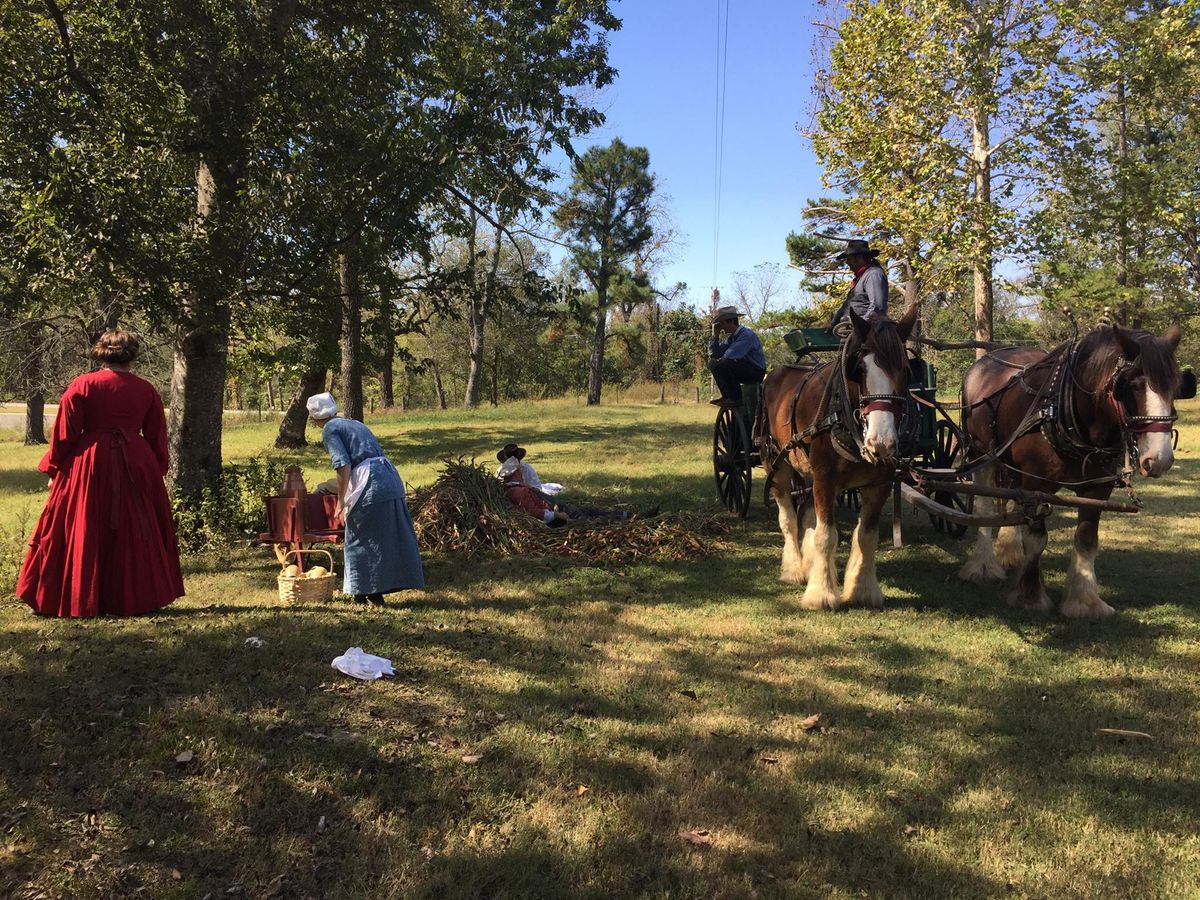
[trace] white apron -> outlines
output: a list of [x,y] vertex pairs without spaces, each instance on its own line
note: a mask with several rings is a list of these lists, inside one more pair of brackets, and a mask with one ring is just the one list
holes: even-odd
[[387,467],[395,471],[393,464],[386,457],[380,456],[366,459],[354,467],[351,472],[343,505],[342,515],[344,520],[366,489],[376,467],[381,466]]

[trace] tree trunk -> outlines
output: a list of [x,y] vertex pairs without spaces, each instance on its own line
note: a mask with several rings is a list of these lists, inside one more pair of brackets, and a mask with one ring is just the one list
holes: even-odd
[[[228,332],[231,317],[223,278],[201,279],[191,287],[188,310],[192,324],[181,333],[175,352],[171,388],[170,417],[170,480],[176,496],[191,503],[199,503],[205,489],[216,490],[222,465],[222,418],[227,372]],[[197,166],[197,231],[202,233],[219,206],[217,177],[207,160],[202,159]],[[220,192],[222,196],[232,194],[232,185],[227,185]],[[219,259],[223,257],[218,246],[215,256]]]
[[267,392],[268,408],[273,412],[276,408],[274,377],[268,377],[265,381],[265,387]]
[[[218,321],[206,327],[195,328],[185,333],[175,353],[171,389],[170,432],[170,478],[176,495],[190,502],[199,502],[205,489],[217,489],[222,464],[222,419],[227,369],[227,342],[228,308],[222,305],[213,310]],[[211,309],[217,298],[206,298]]]
[[592,350],[589,359],[588,368],[587,405],[599,405],[601,396],[607,320],[607,278],[601,278],[597,287],[597,318]]
[[469,359],[464,405],[468,410],[478,407],[483,374],[485,343],[485,326],[484,319],[473,300],[469,300],[467,312]]
[[435,359],[431,361],[431,371],[433,376],[438,405],[439,410],[447,410],[448,406],[447,397],[441,376],[440,369]]
[[[982,341],[993,341],[993,257],[992,236],[988,221],[991,205],[991,167],[990,126],[988,112],[980,106],[973,110],[972,122],[973,128],[972,158],[974,163],[974,186],[973,203],[975,243],[972,259],[975,331],[975,340]],[[977,348],[975,357],[980,358],[988,351]]]
[[306,404],[308,399],[315,394],[321,393],[324,389],[327,369],[324,365],[306,370],[302,375],[296,392],[281,422],[274,445],[277,449],[306,447],[305,429],[308,418]]
[[468,244],[472,268],[472,289],[468,301],[468,329],[469,363],[464,403],[465,408],[474,408],[478,407],[483,373],[483,363],[485,355],[485,323],[495,301],[498,268],[501,261],[503,233],[503,223],[497,223],[491,252],[492,258],[480,292],[474,274],[476,254],[474,237],[469,237]]
[[362,421],[364,415],[361,352],[361,296],[359,288],[356,248],[349,244],[339,255],[339,280],[341,303],[341,329],[340,346],[341,354],[340,387],[342,412],[346,417]]
[[34,387],[26,397],[26,423],[24,445],[35,445],[47,443],[44,428],[45,408],[44,393],[40,387]]
[[393,318],[393,311],[389,303],[383,314],[383,356],[380,377],[380,406],[386,410],[394,407],[395,336]]
[[491,369],[491,405],[497,408],[499,399],[498,376],[501,359],[500,347],[498,345],[493,352],[493,357]]

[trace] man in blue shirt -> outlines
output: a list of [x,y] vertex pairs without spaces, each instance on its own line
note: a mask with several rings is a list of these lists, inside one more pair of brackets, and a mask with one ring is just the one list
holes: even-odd
[[721,396],[710,401],[713,405],[740,407],[742,403],[742,384],[760,383],[766,375],[766,360],[762,345],[758,337],[751,329],[739,325],[739,316],[736,306],[726,306],[718,309],[713,318],[713,334],[710,344],[710,358],[709,367]]

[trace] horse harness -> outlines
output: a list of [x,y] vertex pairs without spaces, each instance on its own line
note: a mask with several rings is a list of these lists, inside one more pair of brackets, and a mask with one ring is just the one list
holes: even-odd
[[[780,463],[792,450],[799,449],[808,457],[811,440],[823,433],[829,432],[833,449],[843,458],[851,462],[864,462],[864,420],[869,413],[877,411],[891,412],[897,424],[897,434],[907,434],[915,425],[915,417],[907,414],[913,402],[909,396],[890,394],[861,394],[857,406],[852,402],[848,385],[848,366],[850,361],[846,342],[842,342],[838,357],[837,368],[827,381],[813,422],[800,431],[797,419],[797,406],[811,378],[832,364],[826,361],[811,368],[794,392],[789,405],[789,426],[792,436],[787,443],[775,450],[769,428],[763,431],[772,463],[768,477],[773,476]],[[906,418],[909,427],[901,429],[901,421]]]
[[[1120,356],[1103,389],[1103,397],[1113,410],[1121,435],[1116,443],[1099,448],[1088,438],[1075,413],[1075,391],[1086,389],[1077,382],[1076,371],[1079,343],[1077,339],[1052,351],[1044,359],[1019,367],[1002,359],[998,361],[1019,369],[1006,383],[985,397],[963,408],[964,415],[974,408],[987,404],[992,416],[990,427],[994,443],[998,438],[997,430],[1000,402],[1009,389],[1017,385],[1033,399],[1022,421],[998,449],[986,452],[970,464],[965,471],[972,471],[996,461],[1021,437],[1039,431],[1058,456],[1080,463],[1081,472],[1086,476],[1089,465],[1096,465],[1103,474],[1076,484],[1080,485],[1110,481],[1116,484],[1128,484],[1136,468],[1138,435],[1149,433],[1170,433],[1177,415],[1130,415],[1116,392],[1123,376],[1134,365]],[[1052,360],[1055,367],[1049,378],[1036,389],[1025,378],[1031,370],[1044,366]],[[1124,472],[1116,472],[1124,458],[1128,465]],[[1020,471],[1006,463],[1007,468]]]

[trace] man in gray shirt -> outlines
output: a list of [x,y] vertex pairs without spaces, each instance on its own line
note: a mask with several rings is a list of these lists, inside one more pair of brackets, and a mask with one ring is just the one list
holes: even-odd
[[835,258],[843,262],[855,274],[847,297],[832,319],[829,328],[836,331],[843,320],[848,324],[848,310],[852,309],[864,319],[874,316],[886,317],[889,291],[886,271],[878,262],[879,250],[873,250],[865,240],[852,239],[847,242],[847,248]]

